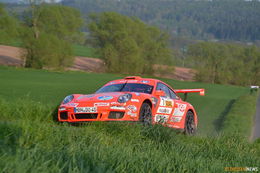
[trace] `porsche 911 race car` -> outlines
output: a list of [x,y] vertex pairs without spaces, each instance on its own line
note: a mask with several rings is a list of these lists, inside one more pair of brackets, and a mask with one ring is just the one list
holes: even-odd
[[58,109],[58,121],[63,122],[75,123],[76,122],[105,121],[121,121],[140,122],[145,125],[149,125],[159,123],[169,127],[181,130],[188,134],[193,134],[196,132],[198,121],[197,115],[195,110],[191,104],[182,100],[176,93],[184,93],[185,95],[190,92],[198,92],[202,95],[204,95],[204,89],[188,89],[174,90],[168,85],[160,80],[147,78],[142,78],[138,76],[129,76],[122,79],[111,81],[106,84],[93,94],[83,95],[85,94],[73,94],[65,97]]

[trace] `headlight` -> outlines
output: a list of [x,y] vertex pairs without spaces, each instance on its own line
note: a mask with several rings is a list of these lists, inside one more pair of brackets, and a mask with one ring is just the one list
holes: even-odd
[[74,96],[72,95],[68,95],[70,96],[66,96],[62,103],[64,104],[68,103],[73,100]]
[[132,97],[132,95],[128,93],[123,95],[122,95],[118,97],[118,102],[120,103],[124,103],[131,99]]

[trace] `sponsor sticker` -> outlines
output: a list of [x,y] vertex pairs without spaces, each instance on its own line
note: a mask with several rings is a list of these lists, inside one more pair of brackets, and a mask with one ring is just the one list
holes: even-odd
[[110,100],[114,98],[111,96],[101,96],[97,98],[100,100]]
[[170,114],[172,112],[172,108],[163,107],[159,107],[157,111],[157,113]]
[[173,115],[176,116],[183,116],[187,106],[188,105],[184,104],[177,103],[177,108],[175,108]]
[[97,112],[97,108],[95,107],[75,107],[74,110],[75,113],[96,113]]
[[155,122],[160,123],[166,123],[168,121],[169,115],[164,115],[156,114],[155,117]]
[[69,103],[65,105],[69,106],[74,107],[78,106],[78,103]]
[[137,113],[133,113],[129,111],[128,110],[127,114],[133,117],[136,117],[137,115]]
[[139,102],[139,99],[131,99],[132,102]]
[[125,103],[113,102],[110,103],[111,105],[124,106],[127,104]]
[[183,117],[172,117],[170,121],[173,122],[180,122],[182,118]]
[[81,99],[94,97],[94,95],[83,95],[81,96],[80,96],[76,99]]
[[154,97],[152,97],[151,100],[152,100],[152,104],[156,105],[158,101],[158,99]]
[[110,109],[119,110],[125,110],[126,108],[122,106],[111,106]]
[[127,107],[130,111],[134,112],[138,111],[137,110],[136,106],[132,105],[130,105]]
[[149,83],[149,81],[143,80],[140,82],[145,83]]
[[136,96],[140,96],[140,93],[136,92],[135,93]]
[[111,104],[103,102],[98,102],[100,103],[94,103],[95,108],[96,107],[101,106],[109,106]]
[[66,110],[66,108],[64,107],[60,107],[59,110],[62,111]]

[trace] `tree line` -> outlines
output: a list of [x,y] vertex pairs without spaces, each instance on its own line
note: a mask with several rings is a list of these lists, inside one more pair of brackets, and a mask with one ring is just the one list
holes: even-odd
[[254,85],[260,85],[260,48],[255,46],[245,46],[236,44],[226,43],[203,42],[195,44],[189,46],[188,51],[189,61],[191,61],[193,68],[197,70],[196,77],[197,81],[213,83],[224,84],[243,85],[241,86]]
[[[184,37],[195,39],[224,39],[228,40],[251,41],[260,40],[260,2],[256,0],[249,1],[241,0],[183,0],[104,0],[63,0],[61,4],[74,7],[80,10],[82,13],[86,14],[94,12],[114,11],[129,16],[135,16],[149,24],[155,25],[168,32],[173,36]],[[83,16],[87,18],[89,16]]]
[[[152,65],[158,62],[167,63],[171,62],[171,51],[168,47],[169,36],[155,27],[150,26],[144,23],[140,20],[136,18],[127,17],[114,12],[108,12],[91,14],[88,21],[84,22],[82,15],[79,11],[73,8],[66,6],[54,4],[48,4],[35,0],[31,0],[29,5],[18,20],[8,15],[1,5],[0,14],[2,10],[5,17],[0,18],[0,23],[5,23],[5,25],[1,25],[0,32],[0,38],[6,34],[6,36],[20,38],[23,46],[26,50],[25,57],[25,67],[34,68],[55,68],[60,69],[72,65],[73,60],[71,44],[83,39],[85,40],[85,36],[82,30],[87,29],[89,32],[86,42],[97,49],[106,63],[107,71],[112,72],[134,74],[152,74],[153,70]],[[14,35],[8,32],[9,28],[15,28]],[[14,23],[17,26],[13,27]],[[6,22],[7,19],[10,23]]]

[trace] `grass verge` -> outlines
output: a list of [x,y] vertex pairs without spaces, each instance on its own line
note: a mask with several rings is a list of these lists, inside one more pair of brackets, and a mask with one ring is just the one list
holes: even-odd
[[250,137],[251,129],[253,125],[253,121],[255,114],[256,108],[256,104],[258,93],[253,93],[255,94],[240,96],[234,103],[227,115],[223,125],[222,132],[222,133],[231,134],[235,133],[239,134],[248,138]]

